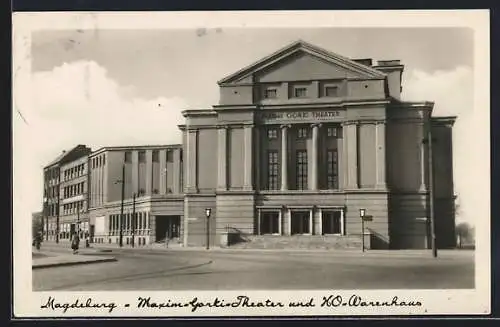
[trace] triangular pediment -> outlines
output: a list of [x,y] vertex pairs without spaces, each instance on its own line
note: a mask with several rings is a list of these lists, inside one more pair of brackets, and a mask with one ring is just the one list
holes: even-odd
[[292,80],[337,79],[342,78],[355,78],[376,79],[385,78],[385,74],[371,67],[359,63],[302,41],[298,41],[294,43],[219,81],[219,85],[228,84],[236,84],[253,82],[254,78],[262,82],[268,82]]

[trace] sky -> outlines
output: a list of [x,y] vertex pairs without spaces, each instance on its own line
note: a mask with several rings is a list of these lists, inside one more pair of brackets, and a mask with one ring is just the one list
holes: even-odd
[[29,162],[22,173],[32,181],[32,193],[24,202],[33,211],[39,211],[42,203],[42,168],[64,150],[79,144],[86,144],[95,150],[101,146],[182,143],[177,125],[183,122],[181,111],[190,108],[209,108],[218,102],[218,80],[299,39],[303,40],[349,58],[372,58],[376,60],[399,59],[405,66],[403,77],[403,101],[435,101],[434,115],[454,115],[458,117],[454,129],[454,182],[460,208],[456,219],[474,224],[473,209],[473,191],[463,177],[467,175],[471,164],[464,160],[474,140],[469,124],[475,119],[473,104],[474,35],[472,30],[465,28],[335,28],[284,29],[215,28],[211,29],[143,30],[66,30],[33,32],[31,40],[31,105],[14,108],[19,111],[14,118],[23,121],[13,136],[24,134],[29,140],[21,144],[31,153],[23,158]]

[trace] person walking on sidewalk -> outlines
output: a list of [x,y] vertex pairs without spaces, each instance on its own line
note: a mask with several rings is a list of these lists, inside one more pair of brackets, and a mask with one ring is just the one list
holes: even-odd
[[40,232],[38,232],[35,237],[35,245],[37,250],[40,250],[42,241],[42,236]]
[[71,242],[71,247],[73,251],[73,255],[74,254],[78,253],[80,239],[77,233],[75,232],[73,235]]

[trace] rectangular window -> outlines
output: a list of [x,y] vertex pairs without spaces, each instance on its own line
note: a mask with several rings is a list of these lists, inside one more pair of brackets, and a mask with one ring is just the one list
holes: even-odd
[[145,151],[139,151],[138,154],[138,159],[139,163],[145,163],[146,161]]
[[267,99],[272,99],[277,98],[277,89],[273,88],[269,88],[264,90],[264,98]]
[[269,151],[268,152],[268,180],[267,182],[269,191],[270,190],[278,190],[279,188],[279,172],[278,151],[276,150],[271,150]]
[[152,162],[159,162],[159,151],[157,150],[153,150],[152,153]]
[[291,233],[292,235],[297,234],[308,234],[311,232],[310,227],[310,219],[311,219],[309,211],[292,211],[291,214]]
[[260,227],[260,234],[278,234],[279,232],[279,212],[262,212],[261,214]]
[[307,151],[305,150],[299,150],[296,154],[296,168],[297,166],[296,175],[297,189],[299,190],[303,190],[307,189],[308,180],[307,179],[308,175],[307,158]]
[[338,131],[337,127],[327,127],[327,137],[334,138],[338,136]]
[[132,160],[132,153],[130,151],[126,151],[124,154],[124,159],[126,163],[130,163]]
[[295,87],[294,90],[294,97],[299,98],[303,98],[307,97],[307,88],[305,87]]
[[[106,157],[104,154],[102,158],[103,158],[103,165],[107,164],[106,163]],[[82,166],[82,172],[83,170],[83,164]]]
[[169,162],[173,162],[173,151],[174,150],[171,149],[167,150],[166,155],[166,161]]
[[332,149],[334,150],[328,150],[327,153],[327,185],[327,189],[338,189],[338,153],[337,149]]
[[268,129],[267,133],[268,137],[268,139],[277,139],[278,137],[278,133],[277,129],[273,128],[272,129]]
[[341,211],[337,210],[338,211],[323,211],[322,214],[322,233],[325,234],[342,234],[342,226],[341,217],[342,219]]
[[336,86],[325,86],[324,91],[324,96],[329,97],[338,97],[338,87]]
[[299,128],[297,132],[297,137],[300,139],[304,139],[308,137],[308,129],[304,127],[305,128]]

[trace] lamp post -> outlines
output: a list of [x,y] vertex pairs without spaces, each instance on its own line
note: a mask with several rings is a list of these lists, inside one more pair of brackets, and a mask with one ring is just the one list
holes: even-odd
[[135,226],[136,222],[135,215],[135,207],[136,197],[136,193],[133,194],[133,200],[132,215],[131,219],[132,221],[132,225],[131,232],[132,236],[131,245],[133,249],[135,246]]
[[210,246],[209,244],[210,240],[210,222],[211,208],[207,208],[205,209],[206,221],[206,249],[208,250]]
[[426,129],[423,143],[427,144],[428,156],[428,177],[429,199],[429,218],[431,242],[432,254],[435,259],[438,255],[437,250],[436,235],[435,228],[434,205],[434,174],[433,157],[433,153],[432,146],[435,141],[432,136],[431,129],[430,117],[425,125]]
[[362,252],[364,252],[365,248],[365,244],[364,227],[364,223],[365,219],[366,209],[362,208],[363,209],[359,209],[360,216],[361,220],[361,228],[362,246]]

